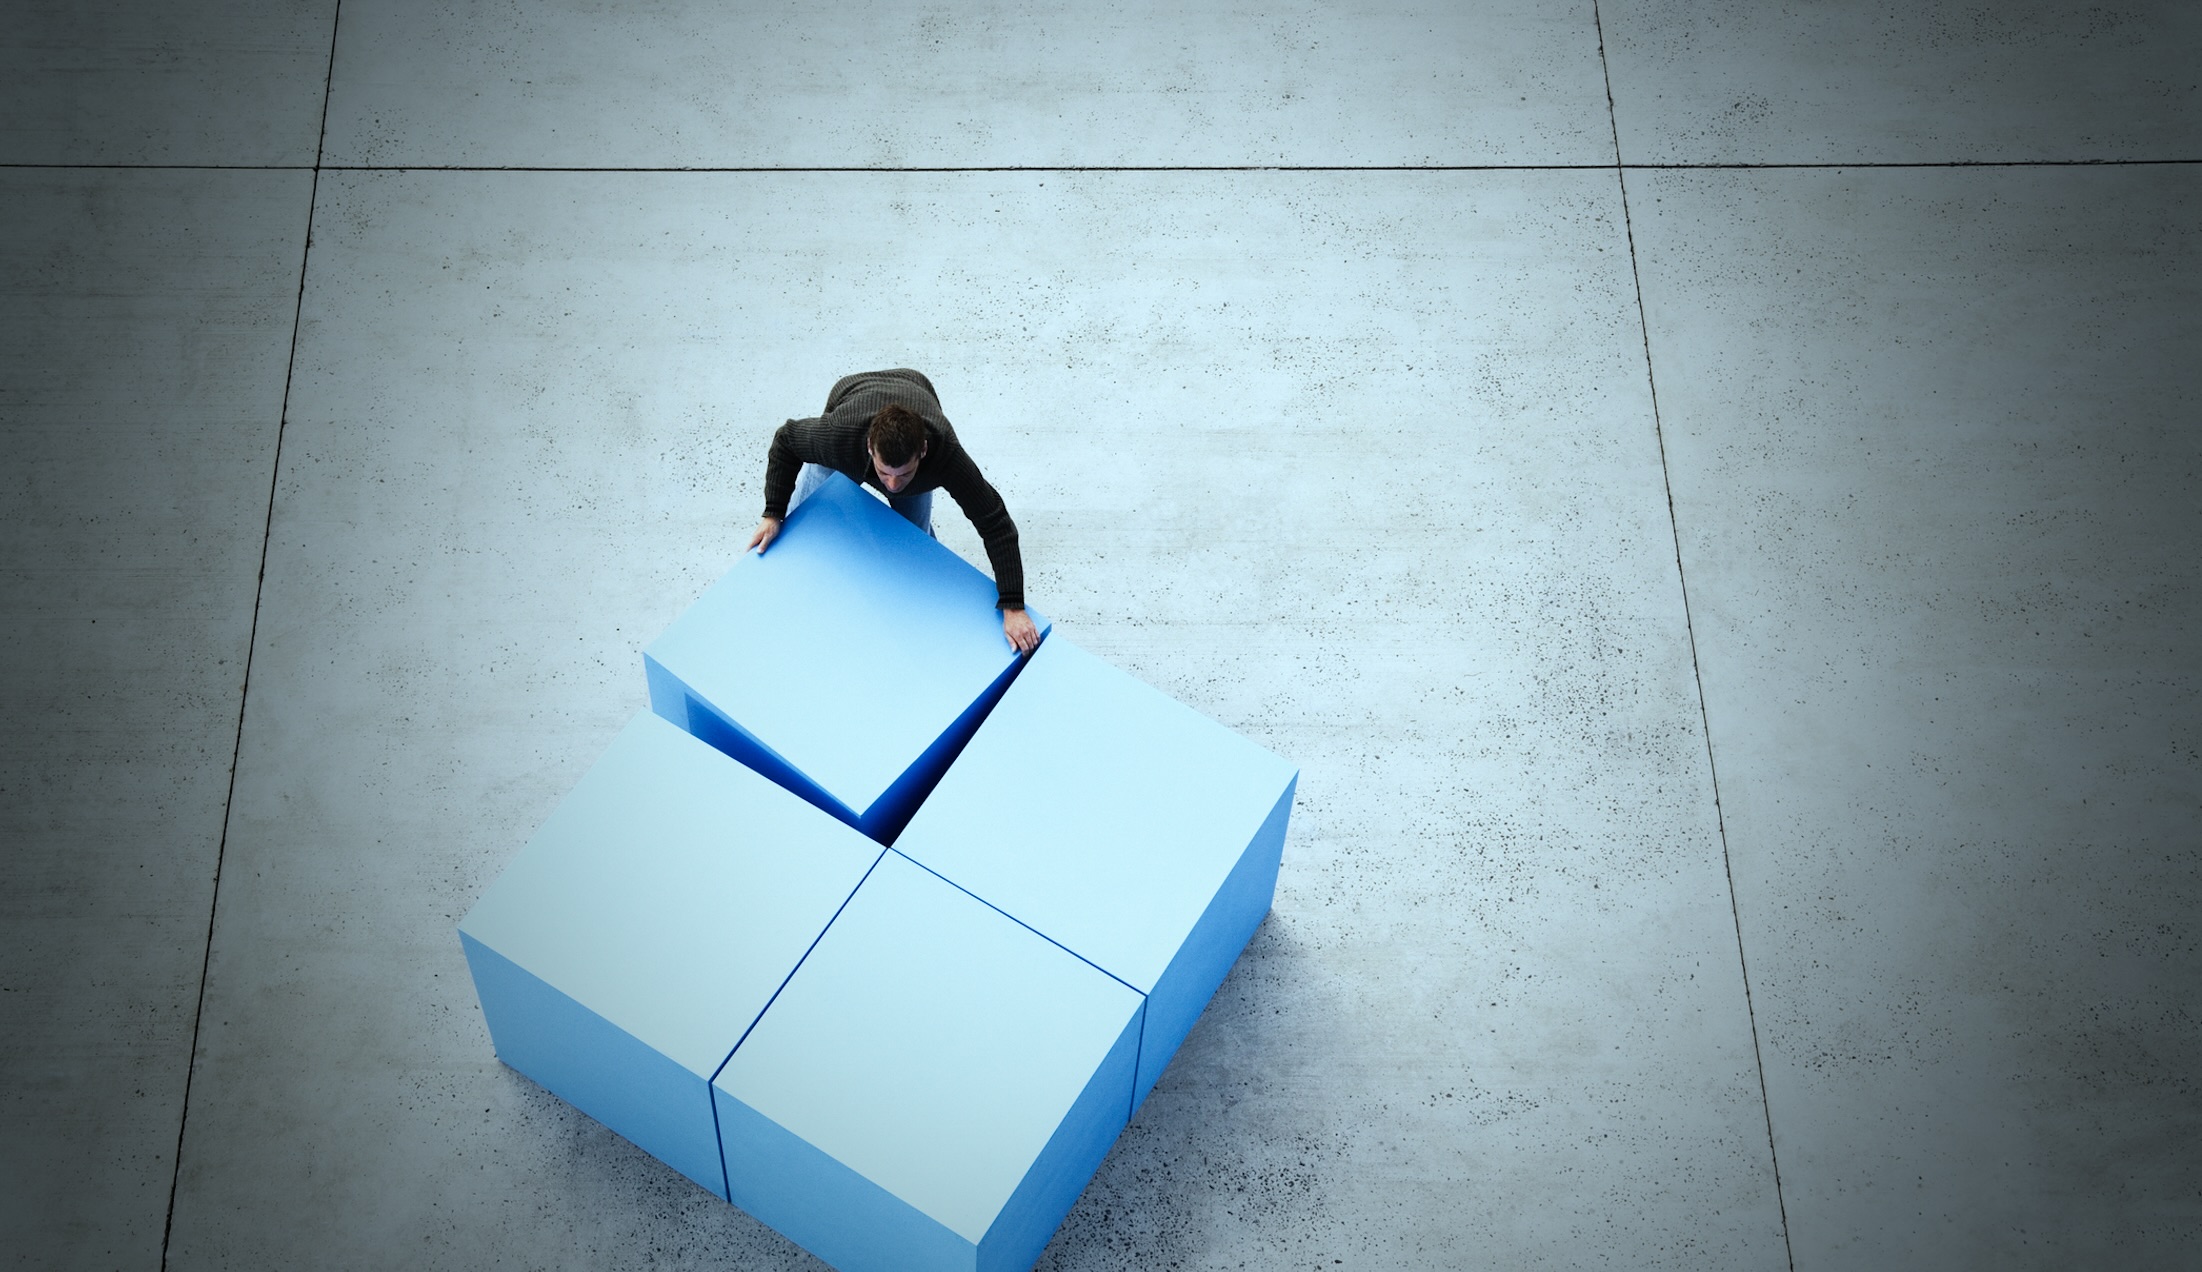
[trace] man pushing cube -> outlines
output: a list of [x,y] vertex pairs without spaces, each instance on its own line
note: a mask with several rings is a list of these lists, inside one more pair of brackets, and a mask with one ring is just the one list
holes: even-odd
[[1025,611],[1017,530],[1004,502],[961,445],[943,413],[930,380],[915,370],[893,369],[845,376],[832,387],[822,417],[787,421],[775,434],[768,453],[764,515],[748,546],[762,554],[778,534],[789,510],[813,493],[832,471],[880,490],[894,510],[930,535],[932,493],[945,487],[979,533],[993,569],[1004,638],[1023,654],[1038,646],[1040,632]]

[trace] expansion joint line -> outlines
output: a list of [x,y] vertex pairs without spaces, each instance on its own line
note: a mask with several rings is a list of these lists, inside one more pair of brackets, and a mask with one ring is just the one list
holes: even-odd
[[1766,1071],[1756,1016],[1718,776],[1681,547],[1660,409],[1639,265],[1626,186],[1627,166],[1623,165],[1599,2],[1593,0],[1593,13],[1606,92],[1614,155],[1614,167],[1623,215],[1644,356],[1676,568],[1697,695],[1710,784],[1731,905],[1731,915],[1746,1006],[1788,1272],[1796,1270],[1766,1082]]
[[[920,166],[594,165],[561,164],[323,163],[311,164],[48,162],[0,161],[0,170],[63,171],[298,172],[640,175],[737,175],[804,176],[858,174],[1230,174],[1234,173],[1329,174],[1390,173],[1532,173],[1574,171],[1602,172],[1622,165],[1603,163],[1244,164],[1172,165],[981,164]],[[2173,167],[2202,167],[2202,158],[2141,158],[2115,159],[1837,160],[1807,161],[1641,161],[1624,167],[1635,171],[1817,171]]]
[[160,1268],[167,1271],[181,1178],[190,1102],[200,1044],[227,841],[234,821],[237,779],[264,590],[291,391],[295,373],[327,127],[341,0],[334,7],[315,162],[313,166],[292,331],[274,449],[271,459],[269,488],[253,607],[239,691],[239,703],[222,825],[213,873],[208,922],[188,1056],[170,1190],[162,1235]]

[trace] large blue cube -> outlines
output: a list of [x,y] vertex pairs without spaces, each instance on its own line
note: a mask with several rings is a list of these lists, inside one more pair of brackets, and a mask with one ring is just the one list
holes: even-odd
[[1013,677],[1019,660],[1002,633],[993,581],[838,473],[791,512],[766,553],[747,554],[644,652],[652,709],[882,843],[890,842]]
[[898,839],[896,849],[1148,996],[1136,1091],[1142,1101],[1270,907],[1298,772],[1288,762],[1079,648],[1058,633],[1041,646]]
[[889,850],[713,1082],[731,1200],[843,1272],[1009,1272],[1031,1266],[1130,1116],[1143,1002],[1140,994]]
[[499,1058],[719,1196],[727,1194],[708,1083],[879,857],[879,846],[654,715],[637,715],[462,920],[459,932]]
[[1032,1264],[1198,1017],[1270,906],[1298,773],[1288,763],[1053,634],[1026,660],[1002,639],[991,582],[845,479],[835,478],[792,513],[768,554],[745,557],[645,653],[653,711],[629,726],[462,923],[461,936],[500,1058],[844,1272],[1013,1272]]

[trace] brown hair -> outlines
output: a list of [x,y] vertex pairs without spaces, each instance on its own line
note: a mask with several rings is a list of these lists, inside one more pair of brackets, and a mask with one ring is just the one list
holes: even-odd
[[878,410],[871,419],[867,437],[867,445],[880,461],[891,467],[898,468],[910,462],[927,444],[927,429],[921,417],[899,404],[889,403]]

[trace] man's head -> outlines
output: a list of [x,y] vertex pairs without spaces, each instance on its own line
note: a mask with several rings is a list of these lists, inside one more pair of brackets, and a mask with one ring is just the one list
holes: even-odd
[[914,476],[928,448],[925,424],[919,416],[898,404],[890,403],[875,413],[868,428],[867,444],[876,475],[882,487],[890,493],[899,493]]

